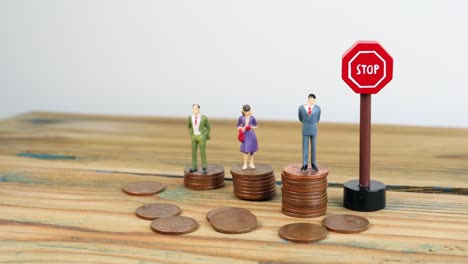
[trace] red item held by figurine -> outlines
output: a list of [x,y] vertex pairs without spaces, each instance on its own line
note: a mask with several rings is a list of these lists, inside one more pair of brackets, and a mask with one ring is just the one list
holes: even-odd
[[248,125],[244,128],[248,131],[252,130],[251,129],[251,126],[249,125]]
[[240,142],[244,142],[244,133],[241,128],[240,130],[239,128],[238,139]]

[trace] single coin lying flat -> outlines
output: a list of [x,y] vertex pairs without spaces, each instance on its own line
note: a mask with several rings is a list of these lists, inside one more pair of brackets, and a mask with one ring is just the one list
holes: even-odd
[[327,230],[323,226],[309,223],[294,223],[292,224],[284,225],[279,229],[278,233],[280,237],[284,239],[292,242],[301,243],[307,243],[319,241],[325,238],[327,234]]
[[354,233],[359,233],[364,231],[368,229],[369,225],[369,221],[365,218],[360,216],[343,214],[344,215],[334,215],[326,217],[322,220],[322,224],[330,231],[341,233],[349,234]]
[[142,219],[148,220],[152,220],[163,217],[175,216],[180,214],[181,213],[181,209],[176,205],[165,203],[153,203],[151,204],[147,204],[137,208],[135,212],[136,216]]
[[195,219],[187,217],[181,216],[172,216],[166,217],[159,218],[155,220],[151,223],[151,228],[154,232],[167,235],[177,235],[186,234],[195,231],[198,227],[198,223]]
[[165,189],[165,185],[157,182],[147,181],[140,181],[138,182],[131,182],[126,184],[122,189],[124,192],[130,195],[141,196],[153,195],[159,193]]
[[215,230],[222,233],[231,234],[236,234],[245,233],[249,232],[253,230],[257,227],[257,220],[256,216],[249,211],[245,209],[239,208],[219,208],[218,210],[207,217],[210,223]]

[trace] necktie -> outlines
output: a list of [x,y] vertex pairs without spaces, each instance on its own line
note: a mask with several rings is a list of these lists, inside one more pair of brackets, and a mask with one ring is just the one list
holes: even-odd
[[308,115],[311,115],[311,107],[309,105],[308,111]]
[[197,125],[197,116],[195,116],[195,119],[194,124]]

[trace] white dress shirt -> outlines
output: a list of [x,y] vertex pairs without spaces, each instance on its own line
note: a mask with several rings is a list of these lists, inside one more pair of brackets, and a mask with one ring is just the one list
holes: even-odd
[[[194,135],[199,136],[197,135],[201,135],[201,132],[199,131],[199,127],[201,120],[201,114],[195,115],[192,114],[192,125],[194,133]],[[195,124],[195,116],[197,116],[197,124]]]
[[311,106],[308,105],[310,104],[306,104],[305,103],[304,108],[306,111],[307,114],[310,106],[311,108],[311,114],[313,110],[313,109],[315,105],[315,104]]

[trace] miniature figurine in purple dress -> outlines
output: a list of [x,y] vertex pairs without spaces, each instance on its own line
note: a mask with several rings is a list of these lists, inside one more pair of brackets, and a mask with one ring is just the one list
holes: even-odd
[[239,131],[244,134],[243,141],[240,147],[240,152],[244,153],[244,159],[243,170],[247,170],[247,162],[249,167],[253,169],[255,168],[254,163],[254,154],[258,149],[258,145],[257,138],[253,129],[257,127],[257,123],[256,119],[252,115],[251,109],[249,105],[244,105],[242,109],[242,116],[239,117],[237,125]]

